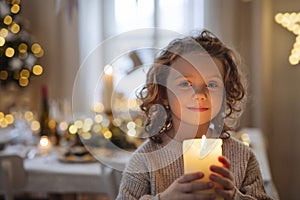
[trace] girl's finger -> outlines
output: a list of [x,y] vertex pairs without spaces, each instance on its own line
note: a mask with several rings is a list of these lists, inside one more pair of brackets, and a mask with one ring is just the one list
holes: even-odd
[[221,162],[225,168],[230,169],[230,162],[227,158],[223,156],[219,156],[218,158],[219,162]]
[[219,174],[223,176],[232,180],[233,180],[233,176],[231,171],[230,170],[226,168],[213,165],[210,167],[210,169],[211,171]]
[[210,180],[214,182],[218,183],[223,186],[224,189],[228,190],[232,190],[234,187],[233,183],[230,179],[222,177],[212,174],[209,177]]
[[195,181],[195,180],[203,178],[204,174],[201,172],[198,172],[194,173],[185,174],[177,180],[179,181],[177,182],[181,183],[185,183]]
[[179,190],[184,193],[189,193],[202,190],[212,189],[214,185],[212,182],[191,182],[187,183],[181,184]]

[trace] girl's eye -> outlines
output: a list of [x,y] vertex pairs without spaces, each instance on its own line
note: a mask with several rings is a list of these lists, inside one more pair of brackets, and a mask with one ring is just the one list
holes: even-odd
[[218,87],[217,83],[213,82],[211,82],[207,84],[207,87],[210,88],[217,88]]
[[179,83],[179,86],[182,87],[187,87],[191,86],[191,83],[188,81],[183,81]]

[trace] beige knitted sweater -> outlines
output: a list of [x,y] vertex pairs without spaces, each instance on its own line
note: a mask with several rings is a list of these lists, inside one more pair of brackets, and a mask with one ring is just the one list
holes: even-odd
[[[171,183],[182,175],[183,175],[184,171],[182,153],[182,145],[178,143],[169,144],[165,147],[149,140],[137,149],[137,150],[133,155],[124,172],[122,178],[117,199],[120,200],[136,200],[159,199],[159,194],[168,188]],[[234,138],[223,139],[222,152],[231,161],[231,169],[234,175],[234,181],[236,190],[234,199],[248,200],[257,199],[261,200],[266,199],[271,199],[266,193],[264,188],[261,174],[258,163],[252,151],[246,146]]]

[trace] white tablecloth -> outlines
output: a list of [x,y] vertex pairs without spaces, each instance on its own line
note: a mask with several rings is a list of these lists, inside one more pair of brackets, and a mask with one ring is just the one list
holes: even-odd
[[[121,172],[115,170],[104,165],[97,161],[84,163],[68,163],[59,161],[59,149],[52,149],[52,152],[47,155],[41,155],[37,154],[31,158],[25,158],[32,152],[37,152],[36,147],[18,145],[13,146],[7,146],[5,150],[0,152],[0,154],[16,154],[24,158],[24,166],[27,176],[27,182],[24,191],[28,192],[57,193],[82,193],[86,192],[93,193],[106,193],[110,195],[112,199],[115,198],[118,188],[121,176]],[[125,166],[125,161],[123,158],[123,165]]]

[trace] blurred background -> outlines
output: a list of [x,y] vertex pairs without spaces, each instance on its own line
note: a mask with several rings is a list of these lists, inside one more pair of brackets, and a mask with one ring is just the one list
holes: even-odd
[[[299,57],[292,55],[291,50],[300,51],[300,9],[299,2],[292,0],[188,0],[45,0],[10,1],[9,10],[5,10],[4,5],[8,1],[0,0],[1,14],[9,12],[15,21],[4,23],[6,15],[1,16],[1,27],[9,26],[9,31],[18,36],[13,36],[12,43],[21,44],[18,39],[22,40],[25,47],[15,46],[15,52],[19,51],[19,59],[13,59],[14,55],[5,54],[4,43],[1,47],[1,71],[0,110],[3,116],[13,113],[25,113],[29,110],[38,123],[42,112],[42,97],[47,97],[50,105],[50,113],[56,121],[69,123],[72,119],[72,112],[81,113],[92,111],[107,113],[106,96],[111,84],[115,84],[131,73],[130,79],[142,84],[146,73],[142,70],[135,72],[135,66],[150,63],[153,58],[153,51],[145,49],[127,52],[125,47],[137,47],[141,44],[152,47],[165,44],[179,35],[186,35],[205,28],[211,31],[240,54],[242,61],[242,68],[248,82],[248,103],[239,128],[252,127],[260,129],[266,142],[266,150],[273,180],[282,199],[297,199],[300,162],[299,148],[300,134],[300,95],[299,91],[300,79],[300,70]],[[116,97],[120,102],[133,96],[120,86]],[[101,74],[104,68],[115,66],[113,81]],[[36,126],[31,125],[32,132],[38,132],[42,124]],[[19,11],[10,10],[13,4],[21,5]],[[1,29],[0,46],[5,33]],[[21,54],[31,47],[31,54]],[[154,32],[152,27],[158,27],[162,31]],[[19,29],[12,26],[13,22],[20,25]],[[116,50],[118,56],[108,57]],[[44,87],[46,94],[42,95],[40,90]],[[279,13],[289,13],[285,15],[276,15]],[[282,20],[290,17],[291,21]],[[118,108],[122,110],[121,102]],[[12,74],[19,73],[17,77]],[[129,81],[124,83],[133,84]],[[120,51],[124,46],[125,50]]]

